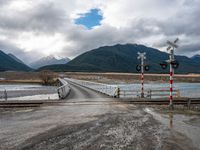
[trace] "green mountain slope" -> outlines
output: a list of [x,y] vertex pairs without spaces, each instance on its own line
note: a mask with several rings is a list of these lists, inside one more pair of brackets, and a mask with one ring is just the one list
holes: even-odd
[[25,64],[25,63],[14,55],[10,53],[8,54],[6,54],[18,62],[23,63],[21,64]]
[[4,53],[4,52],[0,50],[0,71],[31,71],[32,69],[26,65],[22,63],[21,63],[18,61],[14,59],[8,55]]
[[194,55],[193,57],[191,57],[192,60],[200,65],[200,55],[196,54],[198,55]]
[[[167,73],[168,69],[164,70],[160,67],[159,63],[163,61],[168,59],[168,54],[152,48],[141,45],[133,44],[129,44],[123,45],[117,44],[119,45],[101,47],[87,52],[81,55],[80,55],[71,61],[64,65],[55,65],[47,66],[40,68],[40,70],[47,69],[53,70],[56,71],[84,71],[88,72],[92,71],[97,72],[137,72],[135,68],[135,67],[139,62],[137,59],[137,52],[145,52],[147,53],[147,57],[146,64],[150,64],[150,71],[148,72],[155,73]],[[200,72],[200,66],[199,66],[191,59],[187,57],[183,56],[176,56],[176,58],[179,62],[180,63],[180,67],[175,72],[182,73]]]

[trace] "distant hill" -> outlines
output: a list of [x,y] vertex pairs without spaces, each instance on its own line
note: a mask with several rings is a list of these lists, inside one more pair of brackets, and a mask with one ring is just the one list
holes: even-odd
[[36,69],[44,66],[56,64],[65,64],[69,62],[71,60],[68,58],[61,58],[59,59],[51,55],[50,56],[44,57],[36,61],[31,63],[30,65],[31,67]]
[[25,63],[14,55],[10,53],[8,55],[12,58],[18,62],[23,63],[21,64],[25,64]]
[[[135,68],[136,66],[139,62],[137,59],[137,52],[146,52],[147,54],[147,58],[146,63],[150,65],[150,71],[148,72],[155,73],[168,73],[168,69],[164,70],[162,70],[159,64],[163,61],[168,59],[168,54],[164,52],[162,52],[156,49],[144,46],[145,45],[129,44],[124,45],[116,44],[118,45],[110,46],[106,46],[95,49],[84,53],[84,54],[80,55],[66,64],[62,65],[52,65],[43,67],[38,70],[48,69],[56,71],[70,71],[101,72],[137,72]],[[185,56],[176,56],[176,59],[179,61],[180,65],[178,69],[174,72],[183,73],[200,73],[200,65],[198,65],[191,59]]]
[[32,69],[26,65],[22,63],[21,63],[15,59],[11,56],[8,56],[10,55],[4,53],[4,52],[0,50],[0,71],[31,71]]
[[196,54],[198,55],[194,55],[193,57],[191,57],[192,60],[199,64],[200,64],[200,55]]

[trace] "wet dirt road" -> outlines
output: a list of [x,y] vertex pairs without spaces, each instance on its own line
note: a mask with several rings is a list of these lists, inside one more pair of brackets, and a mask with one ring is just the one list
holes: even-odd
[[7,149],[32,149],[36,150],[51,149],[55,150],[60,149],[108,149],[136,149],[140,150],[147,149],[181,149],[185,150],[192,149],[198,149],[197,145],[194,144],[191,139],[184,134],[173,129],[154,118],[153,114],[146,112],[144,107],[137,107],[133,105],[122,104],[113,104],[111,102],[116,100],[90,90],[70,83],[72,89],[70,94],[65,103],[57,106],[50,106],[32,109],[5,111],[0,111],[0,149],[4,150]]

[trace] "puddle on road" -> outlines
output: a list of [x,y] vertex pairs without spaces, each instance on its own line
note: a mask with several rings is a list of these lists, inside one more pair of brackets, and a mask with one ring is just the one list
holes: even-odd
[[27,109],[23,110],[18,110],[14,112],[16,113],[18,113],[21,112],[19,113],[23,112],[23,113],[27,112],[31,112],[35,109]]
[[194,116],[189,116],[177,114],[170,113],[168,114],[161,114],[157,113],[150,108],[145,108],[144,111],[152,115],[155,119],[159,121],[163,124],[179,132],[184,134],[189,138],[190,138],[196,147],[199,148],[200,146],[200,117],[198,116],[192,115]]

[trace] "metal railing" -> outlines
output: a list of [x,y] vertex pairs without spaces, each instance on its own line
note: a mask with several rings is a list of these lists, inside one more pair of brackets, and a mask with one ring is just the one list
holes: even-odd
[[7,101],[8,97],[8,93],[6,89],[4,91],[0,91],[0,100],[4,100]]
[[65,78],[65,80],[79,85],[83,86],[101,93],[105,94],[109,96],[115,97],[119,97],[119,91],[118,93],[119,89],[118,86],[111,85],[100,83],[88,81],[75,79],[69,78]]
[[[124,90],[120,89],[119,96],[121,98],[128,98],[132,97],[132,98],[136,97],[140,97],[141,93],[138,91],[131,90],[125,89],[127,90],[122,89]],[[146,96],[146,93],[144,93],[144,96]]]
[[[161,98],[165,97],[169,97],[169,90],[168,90],[162,89],[164,90],[149,90],[147,91],[148,95],[147,93],[148,96],[146,96],[150,98],[163,97]],[[180,90],[176,89],[175,91],[174,89],[172,93],[173,97],[181,97],[180,92]]]
[[[147,98],[164,98],[169,97],[169,90],[162,89],[164,90],[148,90],[144,92],[144,97]],[[120,93],[119,97],[122,98],[134,98],[138,97],[137,98],[141,97],[141,93],[142,92],[133,90],[125,89],[120,89],[120,90],[119,94]],[[180,97],[180,90],[174,90],[173,93],[173,97]]]
[[63,79],[60,78],[58,79],[61,86],[57,89],[58,94],[59,98],[60,99],[64,99],[69,95],[70,91],[70,87],[67,81]]
[[[141,96],[141,92],[139,91],[129,89],[125,89],[121,88],[116,85],[111,85],[100,83],[90,81],[74,79],[70,78],[64,78],[66,81],[74,83],[78,85],[80,85],[96,91],[107,95],[110,96],[120,98],[140,98]],[[165,98],[169,96],[169,90],[165,89],[159,90],[154,89],[156,90],[148,90],[144,92],[144,97],[147,98]],[[176,97],[180,97],[180,91],[178,90],[174,90],[173,92],[173,96]]]

